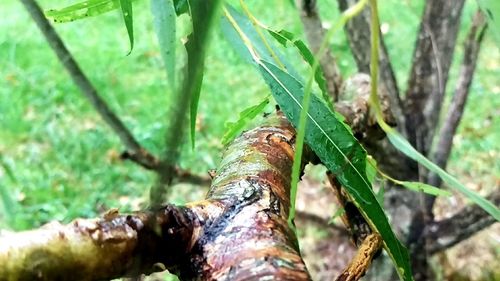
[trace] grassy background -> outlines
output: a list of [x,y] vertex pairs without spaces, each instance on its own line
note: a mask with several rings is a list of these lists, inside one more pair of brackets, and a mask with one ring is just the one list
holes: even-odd
[[[0,208],[0,227],[21,230],[38,226],[54,219],[67,222],[76,217],[93,217],[111,207],[119,206],[123,212],[146,206],[149,189],[155,179],[153,174],[129,162],[122,162],[117,158],[123,148],[116,137],[101,120],[75,87],[38,30],[18,1],[7,0],[2,2],[0,22],[0,165],[0,190],[3,194],[5,208]],[[160,154],[165,133],[166,112],[170,105],[171,90],[167,84],[151,22],[149,1],[136,1],[134,5],[136,46],[128,57],[128,39],[120,15],[116,12],[67,24],[57,24],[56,28],[77,60],[108,103],[121,117],[140,142],[155,154]],[[254,69],[242,61],[231,48],[218,28],[213,36],[207,62],[200,103],[196,150],[190,150],[187,137],[180,165],[197,173],[204,173],[217,165],[222,147],[220,143],[226,121],[235,119],[241,110],[255,104],[268,94],[267,87]],[[499,100],[500,54],[492,38],[487,36],[482,51],[467,110],[457,135],[449,169],[470,187],[480,190],[482,186],[497,187],[500,176],[500,143]],[[423,7],[421,1],[380,0],[381,21],[386,31],[384,35],[401,89],[405,89],[420,15]],[[272,6],[263,1],[248,2],[249,7],[263,22],[277,29],[283,28],[303,36],[298,14],[287,0],[279,0]],[[355,72],[355,66],[343,33],[338,33],[333,40],[332,51],[339,60],[339,66],[346,77]],[[170,197],[173,202],[181,203],[203,197],[203,190],[184,187],[176,188]],[[463,41],[477,4],[473,1],[467,1],[458,42]],[[333,24],[338,14],[336,5],[321,0],[320,6],[325,24]],[[448,87],[449,94],[453,91],[463,46],[458,45]],[[45,9],[62,7],[75,1],[39,0],[40,5]],[[187,17],[179,19],[179,39],[187,33]],[[184,59],[182,46],[179,46],[178,70],[182,67]],[[297,55],[291,50],[285,50],[291,61],[298,62]],[[5,202],[6,196],[12,198],[12,206]]]

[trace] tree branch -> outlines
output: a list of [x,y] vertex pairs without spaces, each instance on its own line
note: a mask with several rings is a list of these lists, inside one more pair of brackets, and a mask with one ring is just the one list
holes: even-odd
[[[370,48],[366,47],[370,45],[370,11],[369,7],[365,7],[361,14],[348,21],[345,27],[350,47],[358,67],[358,71],[364,73],[370,73],[369,65],[370,63]],[[390,107],[398,125],[398,129],[404,132],[405,126],[405,122],[402,107],[402,102],[399,95],[399,91],[394,73],[386,47],[382,36],[380,36],[380,47],[379,62],[380,82],[381,90],[387,93],[391,105]],[[357,2],[353,0],[338,0],[340,10],[344,11]]]
[[422,153],[426,156],[429,151],[440,112],[441,106],[445,91],[457,36],[464,0],[428,0],[425,5],[425,10],[421,21],[420,30],[417,38],[405,101],[406,124],[409,141]]
[[158,160],[141,146],[124,124],[99,95],[95,87],[81,69],[53,27],[46,18],[41,9],[35,0],[20,0],[35,22],[61,63],[65,68],[73,81],[104,121],[116,134],[127,150],[128,159],[133,161],[147,169],[153,169],[158,165]]
[[[496,222],[494,218],[476,205],[472,205],[464,208],[452,217],[438,221],[432,222],[425,227],[424,234],[427,241],[426,249],[430,255],[447,249],[457,244]],[[500,190],[497,188],[486,198],[498,206],[500,205]]]
[[[325,29],[324,29],[317,9],[316,0],[296,0],[298,6],[301,20],[304,27],[304,30],[313,53],[317,53],[325,36]],[[327,91],[335,103],[338,99],[340,90],[343,80],[337,65],[336,60],[329,48],[328,48],[322,57],[319,62],[325,76]]]
[[[151,211],[122,216],[116,211],[110,211],[100,220],[78,220],[66,226],[54,225],[31,231],[12,234],[0,238],[0,280],[102,280],[168,269],[184,279],[211,280],[245,280],[264,279],[311,280],[299,252],[297,238],[287,222],[290,204],[289,194],[291,169],[293,163],[295,130],[282,114],[278,114],[268,118],[264,126],[248,131],[237,139],[226,149],[219,169],[205,200],[180,207],[170,205]],[[307,151],[304,158],[309,159]]]
[[[454,93],[446,116],[441,129],[439,133],[439,137],[433,159],[438,166],[445,168],[452,148],[453,140],[454,136],[462,118],[472,82],[481,45],[487,26],[482,12],[478,10],[475,15],[467,37],[464,43],[464,55]],[[428,178],[427,182],[434,186],[440,186],[442,182],[440,177],[436,173],[431,173]],[[436,197],[431,196],[427,196],[426,201],[426,209],[429,214],[432,213],[432,208]]]

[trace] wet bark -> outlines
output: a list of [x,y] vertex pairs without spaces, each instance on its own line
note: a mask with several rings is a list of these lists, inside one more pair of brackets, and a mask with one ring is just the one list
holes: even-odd
[[280,114],[269,118],[264,126],[245,133],[227,148],[216,176],[205,200],[181,206],[168,205],[158,210],[122,215],[115,211],[110,212],[101,219],[77,220],[67,225],[53,224],[37,230],[6,235],[0,238],[0,280],[101,280],[152,272],[166,269],[177,274],[184,280],[253,280],[259,278],[270,278],[274,280],[309,280],[310,276],[300,255],[296,235],[287,222],[290,203],[289,194],[291,169],[293,161],[295,131],[286,119]]

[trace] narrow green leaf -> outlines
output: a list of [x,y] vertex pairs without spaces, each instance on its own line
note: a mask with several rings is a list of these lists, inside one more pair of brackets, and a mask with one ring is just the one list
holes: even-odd
[[175,90],[176,54],[176,14],[173,0],[151,0],[151,10],[153,17],[153,24],[158,40],[162,57],[164,62],[164,66],[166,70],[168,79],[171,87]]
[[53,20],[55,22],[69,22],[85,18],[99,15],[119,8],[120,4],[119,0],[88,0],[60,9],[52,9],[45,12],[46,17]]
[[[275,31],[269,28],[265,29],[282,45],[286,47],[290,44],[296,48],[299,52],[304,61],[308,63],[310,67],[313,67],[314,61],[314,55],[304,42],[302,40],[298,39],[290,32],[283,29],[279,31]],[[325,78],[324,73],[321,67],[317,67],[314,74],[314,78],[316,82],[322,93],[323,98],[328,105],[333,108],[332,102],[330,97],[327,91]]]
[[370,155],[367,156],[366,165],[366,171],[367,177],[370,183],[373,183],[376,177],[377,171],[377,163],[375,159]]
[[381,126],[386,133],[388,138],[393,145],[399,150],[412,159],[416,161],[431,171],[439,175],[444,182],[451,188],[455,189],[466,196],[469,199],[478,205],[491,215],[497,220],[500,221],[500,211],[494,204],[473,191],[469,189],[459,182],[459,181],[444,170],[432,162],[415,149],[411,145],[405,138],[386,124]]
[[128,54],[132,52],[134,45],[134,41],[133,20],[133,15],[132,0],[120,0],[120,5],[124,21],[127,31],[129,39],[130,45],[130,50]]
[[490,28],[497,43],[497,47],[500,47],[500,1],[496,0],[477,0],[480,7],[483,11],[487,19],[489,28]]
[[[230,5],[226,3],[225,8],[228,13],[249,39],[254,45],[252,45],[261,58],[267,61],[274,61],[273,52],[283,64],[287,72],[300,82],[302,78],[292,65],[287,61],[275,46],[271,44],[273,40],[267,40],[269,44],[268,46],[262,42],[261,38],[256,30],[255,26],[252,23],[246,16],[240,13]],[[223,33],[227,40],[231,42],[233,47],[238,54],[249,63],[256,64],[250,53],[241,39],[237,31],[234,29],[232,24],[228,20],[226,16],[221,19],[221,25]],[[268,47],[271,47],[273,54],[269,51]],[[271,39],[269,35],[264,33],[267,38]]]
[[[396,237],[382,208],[379,204],[373,192],[366,174],[366,153],[354,137],[326,106],[317,97],[311,95],[311,110],[308,115],[305,137],[307,143],[329,170],[333,172],[354,200],[358,208],[372,228],[382,236],[385,248],[397,266],[398,271],[404,280],[412,280],[408,252]],[[259,70],[270,87],[274,97],[293,125],[298,126],[300,113],[302,108],[303,86],[291,76],[274,65],[265,61],[260,61]]]
[[448,197],[452,195],[451,192],[441,189],[431,185],[419,182],[401,181],[397,183],[411,190],[418,192],[422,192],[435,196],[444,196]]
[[269,98],[267,96],[264,100],[257,105],[252,106],[246,109],[239,114],[239,119],[235,122],[230,122],[226,123],[226,131],[221,141],[224,146],[233,140],[243,128],[247,125],[249,121],[253,120],[257,115],[261,113],[269,102]]
[[[312,110],[307,115],[307,123],[305,135],[306,142],[313,149],[330,171],[334,173],[353,199],[358,208],[372,228],[381,235],[384,240],[384,246],[389,255],[393,260],[400,275],[404,280],[412,280],[411,270],[407,250],[397,239],[391,228],[386,216],[374,195],[366,175],[366,153],[345,125],[336,118],[336,114],[329,110],[322,101],[312,94],[310,103]],[[299,80],[295,79],[293,74],[286,73],[278,67],[267,61],[261,57],[270,57],[264,51],[258,47],[260,43],[258,38],[248,35],[244,25],[249,22],[236,19],[236,15],[227,8],[223,22],[226,32],[233,33],[227,37],[236,49],[248,59],[258,66],[259,70],[270,87],[276,100],[294,126],[298,126],[304,94],[302,85]],[[366,1],[362,1],[358,4],[343,17],[344,21],[352,14],[359,10]]]
[[192,147],[195,148],[195,138],[196,120],[203,76],[203,72],[205,59],[205,54],[209,39],[209,34],[213,21],[217,14],[219,9],[220,0],[188,0],[188,3],[191,10],[191,16],[193,27],[193,33],[189,36],[186,48],[188,55],[188,73],[184,80],[184,90],[190,97],[190,126]]

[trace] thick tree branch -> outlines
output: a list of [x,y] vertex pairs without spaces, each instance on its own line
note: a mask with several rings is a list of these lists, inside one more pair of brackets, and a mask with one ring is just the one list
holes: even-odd
[[[470,88],[474,74],[482,40],[486,30],[486,22],[481,11],[477,11],[475,15],[467,37],[464,43],[464,55],[455,89],[455,92],[450,104],[449,109],[439,133],[439,137],[436,149],[433,156],[434,163],[445,169],[452,148],[453,140],[455,134],[462,117],[470,90]],[[431,173],[428,178],[427,182],[434,186],[440,186],[442,181],[437,174]],[[432,208],[436,197],[428,196],[426,199],[426,209],[429,214],[432,213]]]
[[406,126],[410,142],[421,152],[426,156],[429,150],[439,116],[445,91],[457,36],[464,0],[427,0],[415,47],[412,66],[409,78],[409,83],[405,101]]
[[[438,143],[434,157],[435,163],[441,167],[445,167],[451,151],[453,138],[462,116],[473,77],[480,47],[486,26],[486,24],[480,12],[477,12],[475,16],[464,45],[464,56],[454,95],[452,99],[448,113],[445,118],[443,126],[440,131]],[[410,248],[414,254],[414,268],[424,268],[418,271],[424,272],[429,267],[427,263],[429,253],[422,251],[423,245],[436,244],[434,240],[424,235],[425,227],[429,223],[433,226],[433,214],[432,210],[435,200],[435,196],[422,195],[423,201],[422,210],[416,212],[411,220],[408,242]],[[441,179],[435,174],[430,174],[427,182],[434,186],[441,186]],[[463,228],[469,231],[475,230],[474,224],[470,224],[470,227]],[[428,278],[423,276],[422,279]]]
[[[348,21],[345,27],[350,47],[356,61],[359,72],[366,73],[370,73],[369,65],[370,63],[370,11],[369,7],[365,7],[361,14]],[[386,47],[382,36],[380,36],[380,43],[379,66],[381,90],[387,93],[391,106],[391,110],[396,119],[398,125],[398,129],[404,132],[405,126],[405,122],[402,107],[402,102],[399,95],[399,91],[394,73]],[[344,11],[357,2],[354,0],[338,0],[340,10]]]
[[[300,17],[303,25],[305,34],[313,52],[313,53],[317,53],[325,36],[325,30],[323,27],[322,22],[317,9],[316,0],[297,0],[297,5],[299,8]],[[336,60],[329,48],[328,48],[320,60],[320,65],[325,76],[326,84],[329,95],[331,96],[334,102],[338,100],[340,90],[343,80],[337,65]]]
[[[464,208],[456,214],[449,218],[439,221],[435,221],[425,226],[424,235],[428,242],[427,241],[426,249],[430,255],[447,249],[457,244],[496,222],[494,218],[476,205],[472,205]],[[498,206],[500,205],[500,190],[497,188],[486,198]]]
[[158,160],[141,146],[124,124],[99,95],[95,87],[81,69],[53,27],[46,18],[41,9],[35,0],[20,0],[33,19],[62,64],[66,69],[71,78],[76,85],[98,113],[104,121],[117,135],[127,150],[128,159],[132,160],[147,169],[153,169],[158,165]]
[[129,215],[121,215],[116,211],[110,211],[101,220],[78,220],[66,226],[54,225],[28,232],[23,232],[0,237],[0,280],[99,280],[127,276],[167,269],[177,274],[183,279],[212,280],[249,280],[262,279],[311,280],[299,253],[297,239],[293,230],[289,228],[287,221],[290,204],[289,194],[291,167],[293,162],[295,130],[281,113],[270,117],[264,126],[244,133],[226,149],[217,175],[214,179],[206,200],[181,207],[168,205],[153,212],[142,212]]

